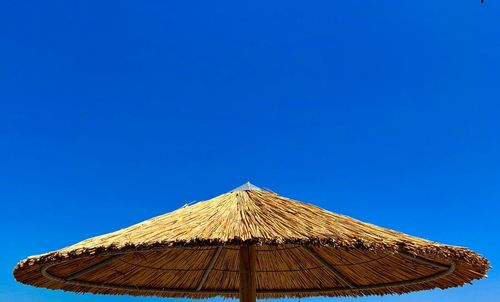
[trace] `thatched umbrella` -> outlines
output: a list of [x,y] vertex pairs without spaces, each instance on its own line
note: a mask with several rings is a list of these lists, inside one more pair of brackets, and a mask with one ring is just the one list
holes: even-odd
[[25,259],[15,267],[14,274],[18,281],[35,286],[81,293],[88,292],[99,294],[123,294],[144,296],[205,298],[219,296],[237,298],[245,302],[252,302],[259,298],[323,296],[351,296],[397,294],[427,289],[460,286],[485,276],[490,264],[485,258],[465,248],[441,244],[358,221],[346,216],[335,214],[315,206],[285,198],[266,190],[262,190],[248,183],[232,191],[206,201],[193,204],[118,231],[88,239],[63,249]]

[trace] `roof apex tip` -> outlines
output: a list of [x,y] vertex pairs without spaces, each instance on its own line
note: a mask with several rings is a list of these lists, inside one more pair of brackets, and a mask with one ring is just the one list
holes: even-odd
[[246,183],[238,187],[231,190],[230,192],[243,191],[262,191],[262,189],[254,185],[249,182],[246,182]]

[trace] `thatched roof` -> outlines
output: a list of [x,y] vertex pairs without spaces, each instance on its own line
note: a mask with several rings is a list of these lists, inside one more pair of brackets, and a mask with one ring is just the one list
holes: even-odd
[[209,200],[197,203],[114,232],[88,239],[63,249],[25,259],[16,266],[14,274],[18,281],[35,286],[78,292],[201,298],[216,296],[238,297],[238,261],[239,245],[257,245],[257,298],[321,296],[344,296],[398,294],[419,290],[459,286],[484,277],[489,267],[488,260],[465,248],[440,244],[359,221],[349,217],[333,213],[313,205],[296,201],[248,185]]

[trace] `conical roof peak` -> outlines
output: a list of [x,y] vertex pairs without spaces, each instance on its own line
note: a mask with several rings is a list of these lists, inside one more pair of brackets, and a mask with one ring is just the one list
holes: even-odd
[[254,185],[249,182],[246,182],[246,183],[230,191],[230,192],[243,191],[263,191],[262,189]]

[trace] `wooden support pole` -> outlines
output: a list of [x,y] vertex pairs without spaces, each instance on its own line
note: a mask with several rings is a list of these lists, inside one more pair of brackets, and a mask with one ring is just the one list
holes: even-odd
[[239,252],[240,264],[239,262],[240,286],[239,292],[240,298],[240,302],[256,302],[256,246],[241,246]]

